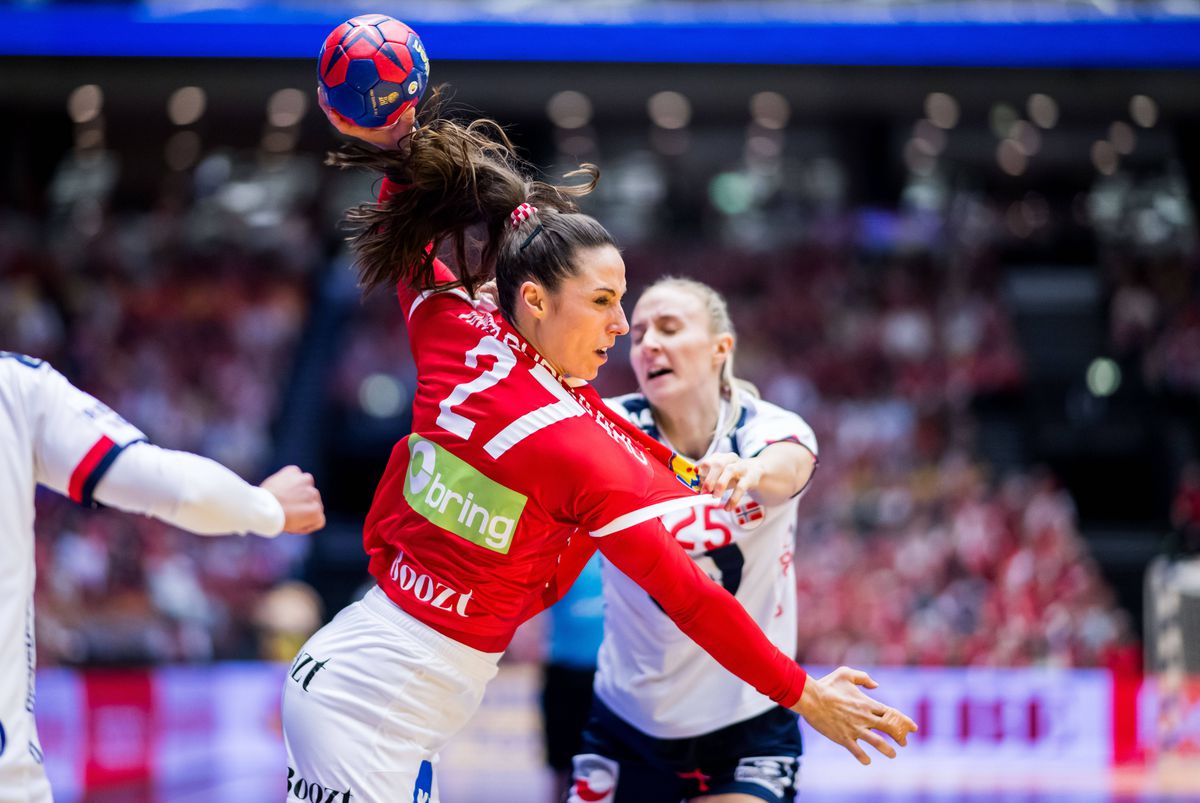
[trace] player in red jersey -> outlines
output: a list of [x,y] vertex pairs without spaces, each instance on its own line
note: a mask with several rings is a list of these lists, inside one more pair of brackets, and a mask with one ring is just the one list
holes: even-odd
[[[433,114],[416,132],[409,114],[390,129],[360,129],[322,104],[337,129],[377,146],[336,155],[335,164],[374,168],[387,175],[380,201],[351,211],[360,277],[366,288],[395,283],[406,317],[419,379],[413,406],[413,433],[396,445],[366,520],[364,542],[378,587],[342,612],[303,647],[285,685],[283,708],[289,798],[353,800],[438,800],[432,769],[440,748],[470,719],[517,625],[560,597],[596,549],[652,595],[680,628],[725,666],[774,701],[801,712],[821,732],[862,755],[860,738],[889,757],[896,753],[876,729],[902,744],[915,726],[905,715],[866,696],[857,685],[874,685],[864,673],[843,673],[806,683],[805,672],[770,643],[736,601],[704,575],[667,534],[657,517],[708,500],[678,480],[670,452],[607,409],[586,381],[594,378],[616,338],[629,330],[620,302],[625,290],[624,263],[605,228],[577,210],[574,198],[591,190],[597,173],[583,186],[555,186],[528,180],[498,125],[484,121],[465,126]],[[466,230],[476,225],[486,232],[480,260],[462,259],[458,279],[433,254],[447,241],[464,255]],[[494,315],[473,303],[471,291],[494,272],[500,311]]]

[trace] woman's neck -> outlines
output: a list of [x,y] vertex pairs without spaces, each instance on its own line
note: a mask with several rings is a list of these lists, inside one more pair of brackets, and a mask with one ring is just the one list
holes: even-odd
[[703,392],[683,397],[681,403],[660,407],[652,407],[656,424],[667,441],[682,455],[694,460],[702,459],[711,444],[718,425],[721,411],[721,398],[719,393]]
[[550,368],[554,374],[565,379],[571,384],[580,384],[577,380],[573,381],[561,370],[559,366],[547,357],[537,336],[536,321],[525,321],[523,325],[514,320],[510,320],[509,325],[533,348],[537,355],[529,355],[536,360],[540,356],[540,361]]

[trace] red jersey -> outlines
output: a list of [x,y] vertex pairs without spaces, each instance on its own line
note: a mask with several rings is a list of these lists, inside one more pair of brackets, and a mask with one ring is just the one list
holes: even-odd
[[[453,639],[485,652],[503,651],[520,623],[562,595],[596,548],[650,592],[679,625],[725,665],[777,701],[792,705],[802,691],[805,673],[764,638],[736,601],[700,572],[659,523],[658,516],[704,502],[668,468],[669,454],[649,453],[641,433],[613,415],[590,387],[570,388],[506,320],[473,305],[462,290],[420,292],[401,287],[399,299],[407,318],[418,383],[413,406],[413,432],[395,446],[366,520],[364,540],[372,574],[389,598],[412,616]],[[453,281],[452,273],[438,261],[437,282]]]

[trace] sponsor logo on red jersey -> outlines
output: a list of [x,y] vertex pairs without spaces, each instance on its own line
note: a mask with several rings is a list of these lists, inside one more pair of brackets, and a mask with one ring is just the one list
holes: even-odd
[[465,462],[433,442],[414,434],[409,437],[410,460],[404,490],[409,505],[429,522],[470,542],[501,554],[508,554],[518,522],[527,502],[527,497],[490,479]]
[[453,612],[462,618],[467,618],[467,607],[474,592],[473,589],[461,592],[433,578],[428,574],[419,571],[410,564],[404,562],[405,552],[399,551],[392,564],[389,575],[400,590],[410,594],[419,601],[446,612]]
[[677,479],[687,487],[694,490],[698,490],[701,485],[701,479],[695,465],[677,453],[672,453],[669,463],[669,467],[674,473]]

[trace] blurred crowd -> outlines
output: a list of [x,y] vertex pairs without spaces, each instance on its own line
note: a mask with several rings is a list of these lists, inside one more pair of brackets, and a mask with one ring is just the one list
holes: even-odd
[[1195,264],[1178,258],[1117,260],[1111,267],[1110,339],[1117,354],[1139,361],[1145,382],[1153,389],[1172,394],[1192,395],[1200,392],[1200,294],[1196,293]]
[[[1096,666],[1134,638],[1130,617],[1118,607],[1083,539],[1071,498],[1043,468],[992,470],[978,443],[978,402],[1020,394],[1027,365],[1003,291],[1002,258],[994,243],[956,230],[944,211],[909,209],[888,222],[879,210],[846,208],[809,226],[810,235],[747,247],[630,237],[624,250],[632,292],[662,274],[688,275],[725,293],[738,331],[737,373],[757,385],[765,398],[804,415],[819,436],[822,464],[801,505],[795,568],[800,605],[800,658],[809,663]],[[401,426],[416,382],[402,320],[388,292],[360,302],[335,244],[329,211],[363,198],[364,183],[323,189],[313,154],[244,161],[217,152],[202,159],[187,177],[174,173],[150,211],[118,214],[108,202],[115,180],[103,152],[78,151],[63,160],[38,217],[0,208],[0,347],[49,359],[78,385],[117,409],[159,445],[207,454],[255,482],[276,468],[279,418],[294,404],[321,405],[321,436],[336,440],[355,418]],[[299,605],[299,631],[319,617],[310,591],[296,585],[273,597],[270,591],[300,571],[307,545],[299,539],[207,539],[188,536],[152,521],[105,512],[85,512],[44,491],[38,496],[38,641],[43,663],[119,663],[287,655],[269,631]],[[1149,386],[1186,394],[1200,393],[1200,303],[1194,258],[1123,256],[1118,246],[1103,251],[1111,345],[1117,357],[1134,353]],[[288,390],[295,366],[305,358],[301,336],[313,323],[317,303],[339,308],[324,320],[315,346],[330,352],[316,386],[321,400]],[[1185,471],[1172,515],[1195,528],[1200,470]],[[618,353],[596,384],[603,394],[628,392],[634,383],[624,354]],[[1004,231],[1002,210],[985,225],[967,214],[961,227]],[[880,231],[919,233],[907,242],[880,240]],[[388,429],[364,427],[373,440]]]
[[1012,475],[997,484],[963,454],[947,454],[942,461],[895,472],[864,464],[857,470],[821,474],[826,487],[821,501],[806,500],[805,509],[816,514],[802,515],[796,562],[801,605],[800,637],[806,659],[819,663],[1013,666],[1044,664],[1063,666],[1103,666],[1114,651],[1133,638],[1132,620],[1117,605],[1080,535],[1070,497],[1042,473]]
[[[94,174],[67,159],[56,177],[53,208],[45,221],[5,210],[0,218],[0,347],[48,359],[77,385],[107,403],[162,447],[186,450],[214,458],[254,483],[274,471],[271,426],[279,412],[311,297],[311,274],[320,257],[307,218],[281,216],[262,231],[247,231],[215,194],[181,199],[165,191],[158,208],[138,214],[114,214],[103,201],[104,192],[76,192]],[[39,490],[36,546],[39,646],[43,663],[130,663],[258,656],[256,609],[264,593],[295,570],[304,548],[290,539],[195,538],[152,520],[105,511],[83,511],[59,495]]]

